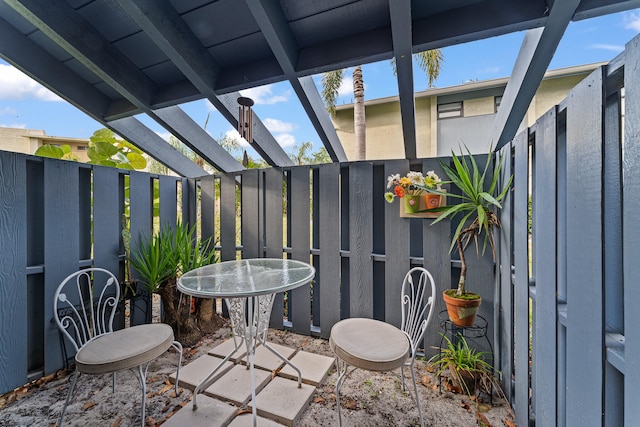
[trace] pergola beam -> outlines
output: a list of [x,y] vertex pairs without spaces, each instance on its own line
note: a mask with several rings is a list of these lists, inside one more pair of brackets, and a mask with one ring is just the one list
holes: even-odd
[[[199,92],[203,94],[225,118],[231,124],[237,128],[237,116],[238,106],[236,102],[239,95],[235,96],[232,103],[218,97],[214,90],[218,74],[219,66],[169,3],[150,0],[115,0],[152,39],[189,80]],[[254,141],[249,141],[256,150],[270,165],[279,167],[292,165],[291,160],[260,120],[254,113]],[[211,138],[210,144],[218,143]],[[176,132],[183,132],[179,128]]]
[[416,128],[413,73],[411,0],[389,0],[393,47],[398,85],[400,109],[405,153],[405,159],[415,159],[417,155],[416,148]]
[[154,110],[155,114],[162,119],[165,124],[170,127],[170,132],[215,168],[222,172],[237,172],[246,169],[235,159],[213,138],[178,106],[172,106]]
[[549,14],[545,27],[527,31],[513,69],[512,74],[507,85],[499,108],[494,121],[490,141],[497,151],[515,136],[519,127],[552,59],[558,45],[581,0],[568,0],[560,2],[555,2]]
[[262,32],[287,79],[290,83],[315,129],[333,161],[346,162],[347,158],[333,125],[325,109],[322,100],[313,80],[309,76],[298,78],[295,68],[298,58],[299,47],[291,30],[278,0],[246,0],[247,5]]
[[158,135],[143,124],[134,117],[127,117],[107,123],[107,126],[127,140],[157,160],[166,165],[180,175],[189,178],[196,178],[208,175],[208,172],[189,159],[165,141]]

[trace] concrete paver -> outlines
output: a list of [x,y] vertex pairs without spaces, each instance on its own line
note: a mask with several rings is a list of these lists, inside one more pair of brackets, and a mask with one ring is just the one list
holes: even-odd
[[[294,349],[280,345],[268,343],[300,368],[303,376],[303,383],[300,389],[297,384],[297,373],[287,365],[280,372],[280,376],[273,376],[272,372],[283,366],[284,362],[263,346],[257,347],[255,360],[256,404],[259,426],[274,427],[284,425],[291,426],[295,425],[310,402],[315,391],[315,386],[324,379],[333,362],[332,358],[305,352],[298,352]],[[198,395],[198,409],[193,412],[191,403],[178,411],[164,425],[169,427],[178,426],[225,426],[240,427],[253,425],[251,413],[237,414],[238,409],[245,407],[250,411],[252,407],[250,370],[245,365],[226,362],[216,375],[215,381],[204,393]],[[233,348],[233,340],[230,339],[181,368],[179,382],[182,387],[194,390],[196,385],[212,371]],[[175,382],[175,373],[169,377]],[[216,354],[221,357],[216,357],[211,354]]]
[[[217,346],[208,351],[208,354],[222,358],[226,357],[235,347],[234,340],[233,338],[230,338],[225,341]],[[243,359],[246,354],[246,346],[243,339],[237,339],[239,346],[238,351],[229,359],[234,362],[235,362]]]
[[[180,368],[179,386],[187,388],[193,391],[198,384],[222,362],[222,359],[205,354],[184,366]],[[234,364],[230,362],[226,362],[215,375],[214,380],[218,379],[234,366]],[[170,381],[175,382],[175,373],[170,374]]]
[[[316,387],[303,383],[301,388],[298,388],[297,382],[280,377],[274,377],[267,385],[256,397],[256,406],[258,415],[271,419],[283,424],[291,427],[295,425],[310,402]],[[250,401],[250,408],[252,404]]]
[[[205,390],[205,394],[234,404],[241,407],[251,400],[251,381],[250,370],[243,365],[236,365],[207,389]],[[256,393],[259,393],[270,380],[271,372],[256,368],[254,370],[255,375]]]
[[236,414],[237,408],[234,406],[206,396],[207,395],[199,395],[197,399],[198,408],[195,412],[193,409],[193,402],[191,402],[176,413],[163,424],[164,427],[218,427],[227,426]]
[[[303,382],[314,386],[316,386],[321,383],[334,363],[334,358],[303,351],[299,351],[290,361],[301,370]],[[297,372],[287,364],[278,374],[283,377],[295,380],[297,381]]]
[[[235,417],[228,427],[253,427],[253,418],[251,413],[245,413]],[[260,427],[282,427],[283,425],[272,420],[258,416],[257,419],[257,425]]]

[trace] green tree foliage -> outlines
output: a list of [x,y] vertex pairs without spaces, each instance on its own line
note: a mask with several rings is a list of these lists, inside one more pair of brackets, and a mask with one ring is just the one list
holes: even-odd
[[[117,167],[123,169],[134,170],[140,170],[145,168],[147,163],[142,151],[129,142],[118,138],[113,131],[103,128],[94,132],[90,139],[87,154],[90,160],[88,163],[104,166]],[[68,145],[58,146],[46,144],[36,150],[35,155],[51,158],[78,161],[77,157],[73,156]]]
[[132,170],[140,170],[146,168],[146,160],[143,155],[143,152],[128,141],[118,138],[114,132],[106,128],[95,131],[91,137],[87,154],[90,159],[88,163],[98,165],[115,167]]

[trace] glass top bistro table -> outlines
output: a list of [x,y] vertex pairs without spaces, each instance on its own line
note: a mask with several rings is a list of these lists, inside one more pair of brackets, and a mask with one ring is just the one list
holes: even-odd
[[197,409],[196,395],[209,387],[215,374],[241,347],[235,337],[243,338],[246,345],[251,373],[252,409],[254,427],[257,419],[255,390],[254,357],[256,345],[261,344],[281,359],[298,373],[298,387],[301,387],[301,373],[299,369],[267,343],[266,339],[271,311],[275,294],[293,289],[310,282],[316,273],[314,267],[303,262],[285,259],[258,258],[228,261],[204,266],[185,273],[178,281],[177,288],[185,294],[201,298],[224,298],[228,308],[234,337],[234,348],[222,361],[196,388],[193,395],[193,410]]

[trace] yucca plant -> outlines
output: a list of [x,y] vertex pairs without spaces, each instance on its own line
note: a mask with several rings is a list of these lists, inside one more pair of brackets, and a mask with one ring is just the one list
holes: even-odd
[[[478,239],[483,237],[482,252],[483,254],[488,242],[495,260],[496,256],[494,238],[494,229],[502,227],[495,210],[502,207],[501,203],[509,191],[512,181],[512,175],[499,191],[496,190],[502,166],[501,158],[490,171],[491,159],[491,150],[487,157],[486,165],[482,171],[466,146],[467,155],[459,156],[452,152],[453,167],[441,162],[441,166],[449,179],[442,184],[454,184],[460,191],[460,195],[453,192],[448,193],[425,187],[425,191],[446,195],[450,198],[461,200],[459,203],[428,210],[434,212],[441,212],[440,216],[433,222],[434,224],[447,218],[452,219],[455,215],[461,214],[460,221],[452,238],[450,252],[457,247],[461,263],[461,272],[455,296],[462,297],[466,294],[466,281],[467,265],[464,251],[472,240],[475,244],[476,252],[479,253]],[[485,182],[490,182],[486,189]]]
[[141,239],[138,247],[133,253],[131,263],[148,292],[159,294],[163,303],[164,322],[172,326],[175,334],[184,345],[191,345],[199,339],[203,332],[210,332],[216,327],[208,325],[212,323],[216,324],[212,300],[208,300],[208,304],[198,304],[198,309],[196,315],[192,316],[190,300],[185,299],[181,305],[181,295],[177,290],[177,279],[183,273],[216,261],[214,257],[215,252],[210,244],[211,240],[198,241],[195,235],[195,227],[183,226],[179,222],[175,228],[165,227],[157,234],[145,239]]

